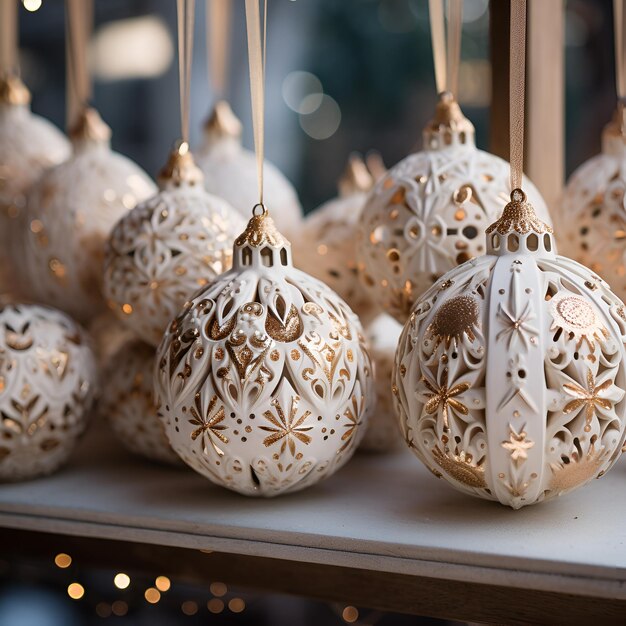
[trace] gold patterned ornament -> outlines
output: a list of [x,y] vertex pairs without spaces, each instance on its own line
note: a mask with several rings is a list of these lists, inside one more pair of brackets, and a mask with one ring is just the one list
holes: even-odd
[[45,171],[29,192],[26,206],[20,216],[19,231],[16,235],[18,249],[21,253],[17,273],[32,299],[62,309],[80,321],[88,323],[105,308],[102,285],[104,246],[111,229],[120,217],[142,200],[153,194],[155,190],[154,184],[140,168],[127,158],[110,150],[110,129],[102,120],[94,109],[87,108],[80,115],[70,134],[73,144],[73,155],[63,163]]
[[417,302],[401,335],[395,362],[393,387],[396,408],[406,443],[431,470],[462,491],[517,508],[555,497],[603,475],[617,459],[624,443],[626,423],[626,323],[623,304],[597,275],[574,261],[555,254],[552,229],[537,217],[522,191],[515,190],[500,219],[486,230],[487,255],[468,261],[444,275]]
[[[196,162],[205,175],[205,186],[208,192],[226,200],[247,219],[251,207],[257,202],[257,173],[254,153],[244,148],[241,143],[242,125],[226,101],[218,101],[205,125],[204,143],[196,152]],[[272,198],[272,213],[288,235],[294,236],[302,225],[302,209],[295,189],[278,168],[266,160],[264,164],[264,183],[267,196]]]
[[108,421],[121,444],[132,453],[154,461],[172,464],[179,464],[180,460],[170,446],[159,418],[153,390],[153,378],[155,355],[155,348],[135,339],[121,346],[111,360],[103,378],[102,398],[98,408],[102,417]]
[[370,347],[370,353],[374,366],[374,372],[376,396],[375,409],[371,411],[366,431],[358,450],[370,452],[389,452],[401,448],[403,444],[402,436],[398,426],[393,404],[392,383],[392,375],[395,352],[402,327],[397,321],[387,314],[381,314],[365,327],[366,338]]
[[[481,234],[490,223],[496,219],[510,192],[508,162],[476,148],[474,137],[474,128],[450,94],[444,91],[437,105],[434,118],[425,128],[423,134],[423,150],[408,156],[391,169],[373,188],[364,207],[358,230],[358,260],[361,277],[373,299],[400,322],[405,322],[413,305],[420,295],[447,271],[464,262],[486,252]],[[541,220],[550,224],[547,208],[536,188],[525,178],[524,187]]]
[[30,187],[39,177],[45,169],[62,162],[70,156],[71,148],[68,140],[55,126],[45,119],[32,113],[30,109],[30,93],[18,77],[10,75],[0,78],[0,266],[0,289],[12,288],[19,289],[12,272],[14,263],[19,263],[19,251],[15,251],[15,260],[11,258],[13,250],[12,241],[18,218],[26,203],[26,195]]
[[243,219],[227,202],[208,193],[203,187],[203,174],[195,165],[187,144],[183,142],[172,153],[159,178],[160,191],[122,217],[112,230],[106,249],[104,279],[104,291],[109,304],[124,324],[143,340],[157,347],[169,322],[193,293],[232,266],[232,242],[243,226]]
[[251,219],[244,233],[236,239],[233,251],[234,267],[191,298],[166,332],[159,349],[155,386],[166,433],[174,449],[186,463],[211,481],[247,495],[272,496],[305,488],[332,474],[351,457],[365,431],[367,416],[374,394],[371,366],[359,320],[344,302],[323,283],[292,266],[290,243],[277,231],[270,216],[264,210]]
[[40,306],[15,304],[4,306],[0,311],[0,481],[24,480],[51,473],[67,461],[87,423],[96,390],[96,363],[84,331],[66,315],[58,311]]
[[358,278],[356,232],[362,209],[374,181],[362,159],[356,155],[352,155],[339,182],[339,196],[323,204],[306,218],[297,236],[299,254],[298,263],[302,270],[325,282],[346,301],[365,323],[365,318],[375,316],[376,310],[365,287],[361,284]]

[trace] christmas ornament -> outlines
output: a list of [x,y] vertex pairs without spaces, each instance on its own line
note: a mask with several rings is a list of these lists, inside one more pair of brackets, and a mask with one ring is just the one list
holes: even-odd
[[117,317],[112,311],[105,310],[90,323],[87,328],[89,334],[92,339],[93,348],[100,370],[104,369],[121,347],[134,339],[134,335]]
[[155,387],[166,433],[175,451],[188,465],[214,482],[247,495],[271,496],[301,489],[329,476],[349,459],[363,435],[368,406],[373,394],[370,362],[358,318],[328,286],[293,267],[290,244],[277,230],[263,203],[263,57],[258,0],[246,0],[253,117],[260,201],[244,232],[234,241],[233,268],[194,296],[171,324],[159,348]]
[[611,283],[621,297],[626,296],[626,216],[625,201],[626,179],[626,120],[624,106],[626,99],[626,74],[623,60],[626,55],[622,30],[623,12],[623,0],[614,0],[616,72],[616,81],[619,99],[613,119],[605,128],[602,135],[602,152],[587,161],[574,171],[567,184],[562,198],[560,210],[555,217],[559,231],[559,248],[573,258],[588,266]]
[[86,425],[95,392],[96,365],[84,331],[63,313],[38,305],[5,305],[0,312],[0,426],[2,432],[0,447],[0,481],[24,480],[53,472],[67,461]]
[[[403,324],[417,297],[444,273],[456,265],[485,252],[480,234],[498,215],[509,194],[508,165],[504,160],[476,148],[473,125],[463,114],[454,97],[456,79],[450,79],[446,88],[444,79],[438,79],[439,100],[433,120],[425,127],[423,134],[423,150],[407,157],[392,168],[374,187],[364,207],[358,230],[358,258],[361,277],[373,299]],[[524,188],[542,220],[551,223],[546,206],[535,187],[525,178]],[[451,2],[450,28],[455,31],[449,37],[459,40],[455,46],[460,47],[461,3]],[[437,51],[436,40],[433,36],[435,61],[446,55]],[[448,55],[458,71],[458,55]]]
[[368,293],[358,279],[355,235],[362,208],[373,182],[372,178],[365,164],[360,157],[352,155],[349,160],[346,170],[339,182],[339,196],[325,203],[306,218],[298,236],[298,264],[301,269],[327,283],[339,296],[343,298],[362,319],[371,313],[374,307]]
[[[241,142],[242,124],[235,116],[227,102],[218,101],[205,126],[205,142],[196,153],[196,162],[205,175],[205,187],[211,193],[225,199],[243,215],[247,216],[251,207],[256,203],[256,169],[254,153],[242,147]],[[264,165],[265,188],[268,196],[273,198],[272,213],[288,234],[297,233],[302,221],[302,210],[296,193],[292,185],[274,165],[266,161]]]
[[244,221],[226,202],[206,192],[203,186],[203,175],[194,163],[187,143],[172,152],[168,163],[159,178],[160,191],[125,215],[113,229],[106,249],[104,283],[104,291],[109,303],[127,327],[143,340],[157,346],[170,320],[174,318],[184,303],[199,287],[204,286],[232,266],[232,244]]
[[154,348],[140,341],[131,341],[120,348],[111,360],[105,376],[100,412],[103,417],[108,420],[120,442],[131,452],[155,461],[179,465],[180,460],[169,444],[161,422],[158,417],[153,392],[153,375],[155,356]]
[[359,449],[370,452],[388,452],[402,447],[403,441],[398,426],[393,403],[393,397],[391,392],[394,357],[402,327],[397,321],[387,314],[380,314],[366,329],[365,334],[370,350],[370,355],[374,365],[376,399],[375,410],[371,412],[367,428]]
[[407,444],[432,471],[462,491],[517,508],[558,496],[604,474],[619,456],[624,441],[626,421],[625,385],[626,317],[624,306],[599,277],[575,261],[555,255],[552,228],[536,216],[523,191],[516,187],[521,183],[524,109],[525,0],[513,0],[511,8],[511,177],[514,190],[501,218],[486,230],[487,255],[468,261],[444,275],[417,302],[403,330],[395,358],[394,383],[395,404]]

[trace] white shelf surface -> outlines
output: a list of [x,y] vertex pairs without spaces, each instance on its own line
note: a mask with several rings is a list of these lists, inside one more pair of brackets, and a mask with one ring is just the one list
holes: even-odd
[[252,499],[218,488],[190,470],[165,467],[140,460],[121,449],[107,429],[96,425],[84,439],[70,464],[53,476],[25,483],[0,485],[0,527],[209,550],[436,578],[626,600],[626,460],[621,460],[608,475],[583,489],[548,503],[514,511],[497,504],[464,496],[430,474],[408,451],[387,455],[357,454],[347,466],[327,481],[300,493],[272,499]]

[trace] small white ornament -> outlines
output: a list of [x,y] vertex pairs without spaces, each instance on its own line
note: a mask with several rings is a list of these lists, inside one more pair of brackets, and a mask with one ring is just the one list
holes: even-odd
[[31,94],[18,77],[9,76],[0,80],[0,258],[4,280],[0,279],[0,288],[13,287],[17,288],[11,269],[12,262],[9,253],[17,219],[26,202],[26,193],[45,169],[62,162],[70,156],[71,150],[69,141],[55,126],[45,119],[32,113],[29,106]]
[[364,162],[359,157],[351,156],[344,174],[339,182],[339,196],[325,203],[306,218],[297,236],[298,248],[298,268],[323,281],[351,306],[363,321],[367,315],[371,315],[374,307],[369,294],[358,278],[356,232],[362,209],[373,183],[372,178]]
[[625,201],[626,179],[626,127],[624,121],[624,105],[619,103],[613,121],[605,127],[602,138],[602,152],[582,164],[571,176],[565,189],[559,212],[554,216],[558,227],[558,246],[565,254],[589,267],[610,282],[616,293],[622,298],[626,297],[626,210]]
[[[213,112],[206,124],[204,144],[196,151],[196,162],[205,175],[205,187],[211,193],[229,202],[242,216],[247,217],[250,209],[257,201],[257,167],[255,154],[241,146],[242,125],[226,101],[221,101],[216,104]],[[266,196],[273,198],[272,213],[288,235],[296,233],[302,222],[302,209],[296,192],[292,185],[276,166],[265,160],[264,165],[264,185]]]
[[0,480],[7,481],[28,479],[53,472],[66,462],[87,423],[94,397],[96,380],[96,363],[84,331],[67,316],[59,311],[32,305],[6,305],[0,313]]
[[173,464],[180,464],[180,458],[171,448],[158,415],[153,392],[153,378],[155,355],[155,348],[140,341],[132,341],[119,348],[111,360],[104,379],[102,398],[99,408],[100,414],[107,419],[120,442],[131,452],[155,461]]
[[185,143],[180,148],[172,152],[168,163],[159,178],[160,191],[125,215],[114,227],[108,242],[105,259],[104,291],[110,305],[126,325],[139,337],[154,346],[158,345],[169,323],[193,293],[232,266],[232,243],[244,224],[243,218],[226,202],[204,190],[202,172],[196,167]]
[[332,474],[351,457],[364,432],[368,406],[373,398],[371,367],[358,318],[341,299],[324,284],[292,266],[290,245],[276,229],[266,212],[252,217],[244,233],[234,242],[234,268],[193,297],[170,327],[158,351],[156,389],[166,432],[174,449],[186,463],[211,481],[247,495],[272,496],[305,488]]
[[522,192],[516,189],[501,218],[487,230],[488,254],[465,263],[446,274],[418,300],[400,338],[394,370],[396,406],[407,444],[435,474],[465,492],[517,508],[562,494],[604,474],[620,455],[626,427],[626,366],[626,314],[622,303],[602,280],[577,262],[554,254],[552,229],[537,218]]
[[392,386],[392,374],[395,354],[402,327],[397,321],[387,314],[380,314],[365,329],[366,338],[370,347],[370,353],[374,366],[374,372],[376,395],[375,409],[370,414],[366,431],[359,449],[370,452],[389,452],[403,447],[403,440],[398,425],[393,403]]
[[[448,93],[443,93],[437,106],[434,118],[424,130],[424,150],[407,157],[390,170],[374,187],[364,208],[358,235],[359,264],[363,281],[371,290],[372,298],[401,323],[405,322],[416,299],[438,278],[456,265],[485,252],[481,234],[490,223],[496,219],[510,192],[509,164],[498,157],[477,149],[474,140],[474,127],[463,115],[458,105]],[[550,223],[548,212],[538,190],[525,178],[524,186],[541,219]]]
[[121,216],[141,201],[155,192],[155,185],[135,163],[110,149],[110,130],[93,109],[86,109],[72,134],[74,153],[67,161],[46,171],[29,192],[27,204],[20,219],[18,242],[23,262],[19,272],[22,282],[28,286],[30,298],[63,309],[78,320],[87,323],[105,308],[102,292],[102,270],[105,242],[112,227]]

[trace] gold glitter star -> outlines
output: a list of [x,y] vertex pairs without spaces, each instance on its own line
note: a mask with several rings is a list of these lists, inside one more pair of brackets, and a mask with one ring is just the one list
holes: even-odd
[[423,376],[421,380],[426,387],[428,391],[425,395],[427,398],[425,409],[427,414],[435,414],[441,406],[444,429],[448,431],[448,415],[449,407],[463,415],[468,415],[469,411],[467,407],[455,397],[460,395],[467,391],[471,385],[467,382],[461,382],[448,389],[448,369],[444,368],[441,378],[441,383],[438,387],[437,384]]
[[594,415],[596,406],[598,406],[606,410],[611,410],[613,405],[611,401],[600,396],[605,394],[613,384],[612,380],[608,379],[596,387],[596,382],[591,369],[588,369],[587,376],[587,390],[578,384],[568,383],[564,383],[564,388],[567,393],[575,397],[564,406],[563,413],[568,414],[577,411],[584,406],[586,423],[585,427],[585,431],[589,433]]

